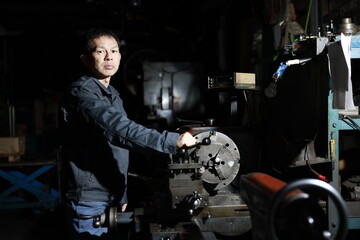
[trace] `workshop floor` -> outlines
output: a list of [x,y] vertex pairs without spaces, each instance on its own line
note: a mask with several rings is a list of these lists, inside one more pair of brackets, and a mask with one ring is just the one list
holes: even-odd
[[[0,212],[0,240],[49,240],[47,239],[55,240],[67,240],[66,233],[63,221],[63,216],[60,210],[51,211],[47,212],[37,213],[31,210],[14,211]],[[348,236],[346,240],[360,240],[360,230],[350,230]],[[246,236],[239,238],[230,237],[223,240],[251,240],[251,235],[245,234]]]
[[0,240],[43,240],[47,239],[58,240],[66,240],[65,229],[62,220],[61,215],[57,211],[45,212],[35,212],[31,210],[19,210],[15,211],[10,211],[0,212]]

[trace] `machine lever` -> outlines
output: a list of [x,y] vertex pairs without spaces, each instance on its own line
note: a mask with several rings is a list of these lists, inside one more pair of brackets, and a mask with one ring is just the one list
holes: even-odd
[[184,154],[187,148],[188,149],[189,149],[203,145],[209,145],[211,144],[211,140],[210,137],[205,137],[201,142],[197,142],[197,143],[191,146],[186,146],[179,149],[179,152],[182,154]]

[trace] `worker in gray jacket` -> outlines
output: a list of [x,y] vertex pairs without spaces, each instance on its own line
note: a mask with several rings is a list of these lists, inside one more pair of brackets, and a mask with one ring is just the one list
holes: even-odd
[[70,231],[72,239],[105,239],[109,238],[108,228],[94,225],[94,217],[101,215],[108,207],[120,205],[121,211],[125,211],[127,204],[126,190],[127,182],[127,173],[129,161],[129,150],[148,152],[158,152],[168,154],[176,153],[177,149],[195,144],[195,138],[188,132],[182,134],[165,131],[161,133],[138,124],[128,118],[118,91],[110,85],[110,79],[118,70],[121,57],[119,39],[112,31],[105,29],[91,29],[85,36],[83,50],[80,58],[90,73],[72,83],[66,92],[60,106],[61,152],[62,175],[64,180],[64,197],[68,215]]

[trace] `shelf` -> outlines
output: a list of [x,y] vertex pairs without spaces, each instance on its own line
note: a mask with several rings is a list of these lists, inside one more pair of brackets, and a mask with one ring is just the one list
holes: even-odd
[[307,164],[307,160],[310,165],[317,164],[327,163],[331,163],[331,161],[325,158],[322,158],[318,157],[314,159],[313,159],[298,161],[296,161],[289,165],[289,167],[293,167],[306,166]]
[[[331,185],[341,192],[341,180],[339,170],[340,148],[340,131],[345,130],[360,130],[360,115],[358,114],[358,110],[351,111],[347,111],[340,109],[333,109],[333,93],[330,89],[328,97],[328,137],[329,147],[328,154],[330,157],[330,159],[333,163],[332,175],[332,179]],[[345,201],[348,212],[348,229],[360,229],[360,201]],[[355,35],[351,37],[351,58],[353,59],[360,58],[360,35]],[[336,209],[333,205],[330,204],[329,209],[329,229],[335,230],[337,216]],[[340,40],[340,37],[336,39],[336,40]]]

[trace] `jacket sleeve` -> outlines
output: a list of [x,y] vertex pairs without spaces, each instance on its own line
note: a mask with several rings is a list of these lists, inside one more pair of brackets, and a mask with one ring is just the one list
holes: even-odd
[[71,108],[75,113],[80,115],[85,124],[93,130],[104,136],[111,143],[127,149],[140,148],[144,150],[149,149],[168,154],[176,153],[176,144],[179,134],[174,132],[164,131],[161,133],[154,129],[147,128],[141,125],[136,123],[128,118],[122,106],[121,106],[120,110],[111,105],[105,98],[101,98],[97,93],[78,88],[71,89]]

